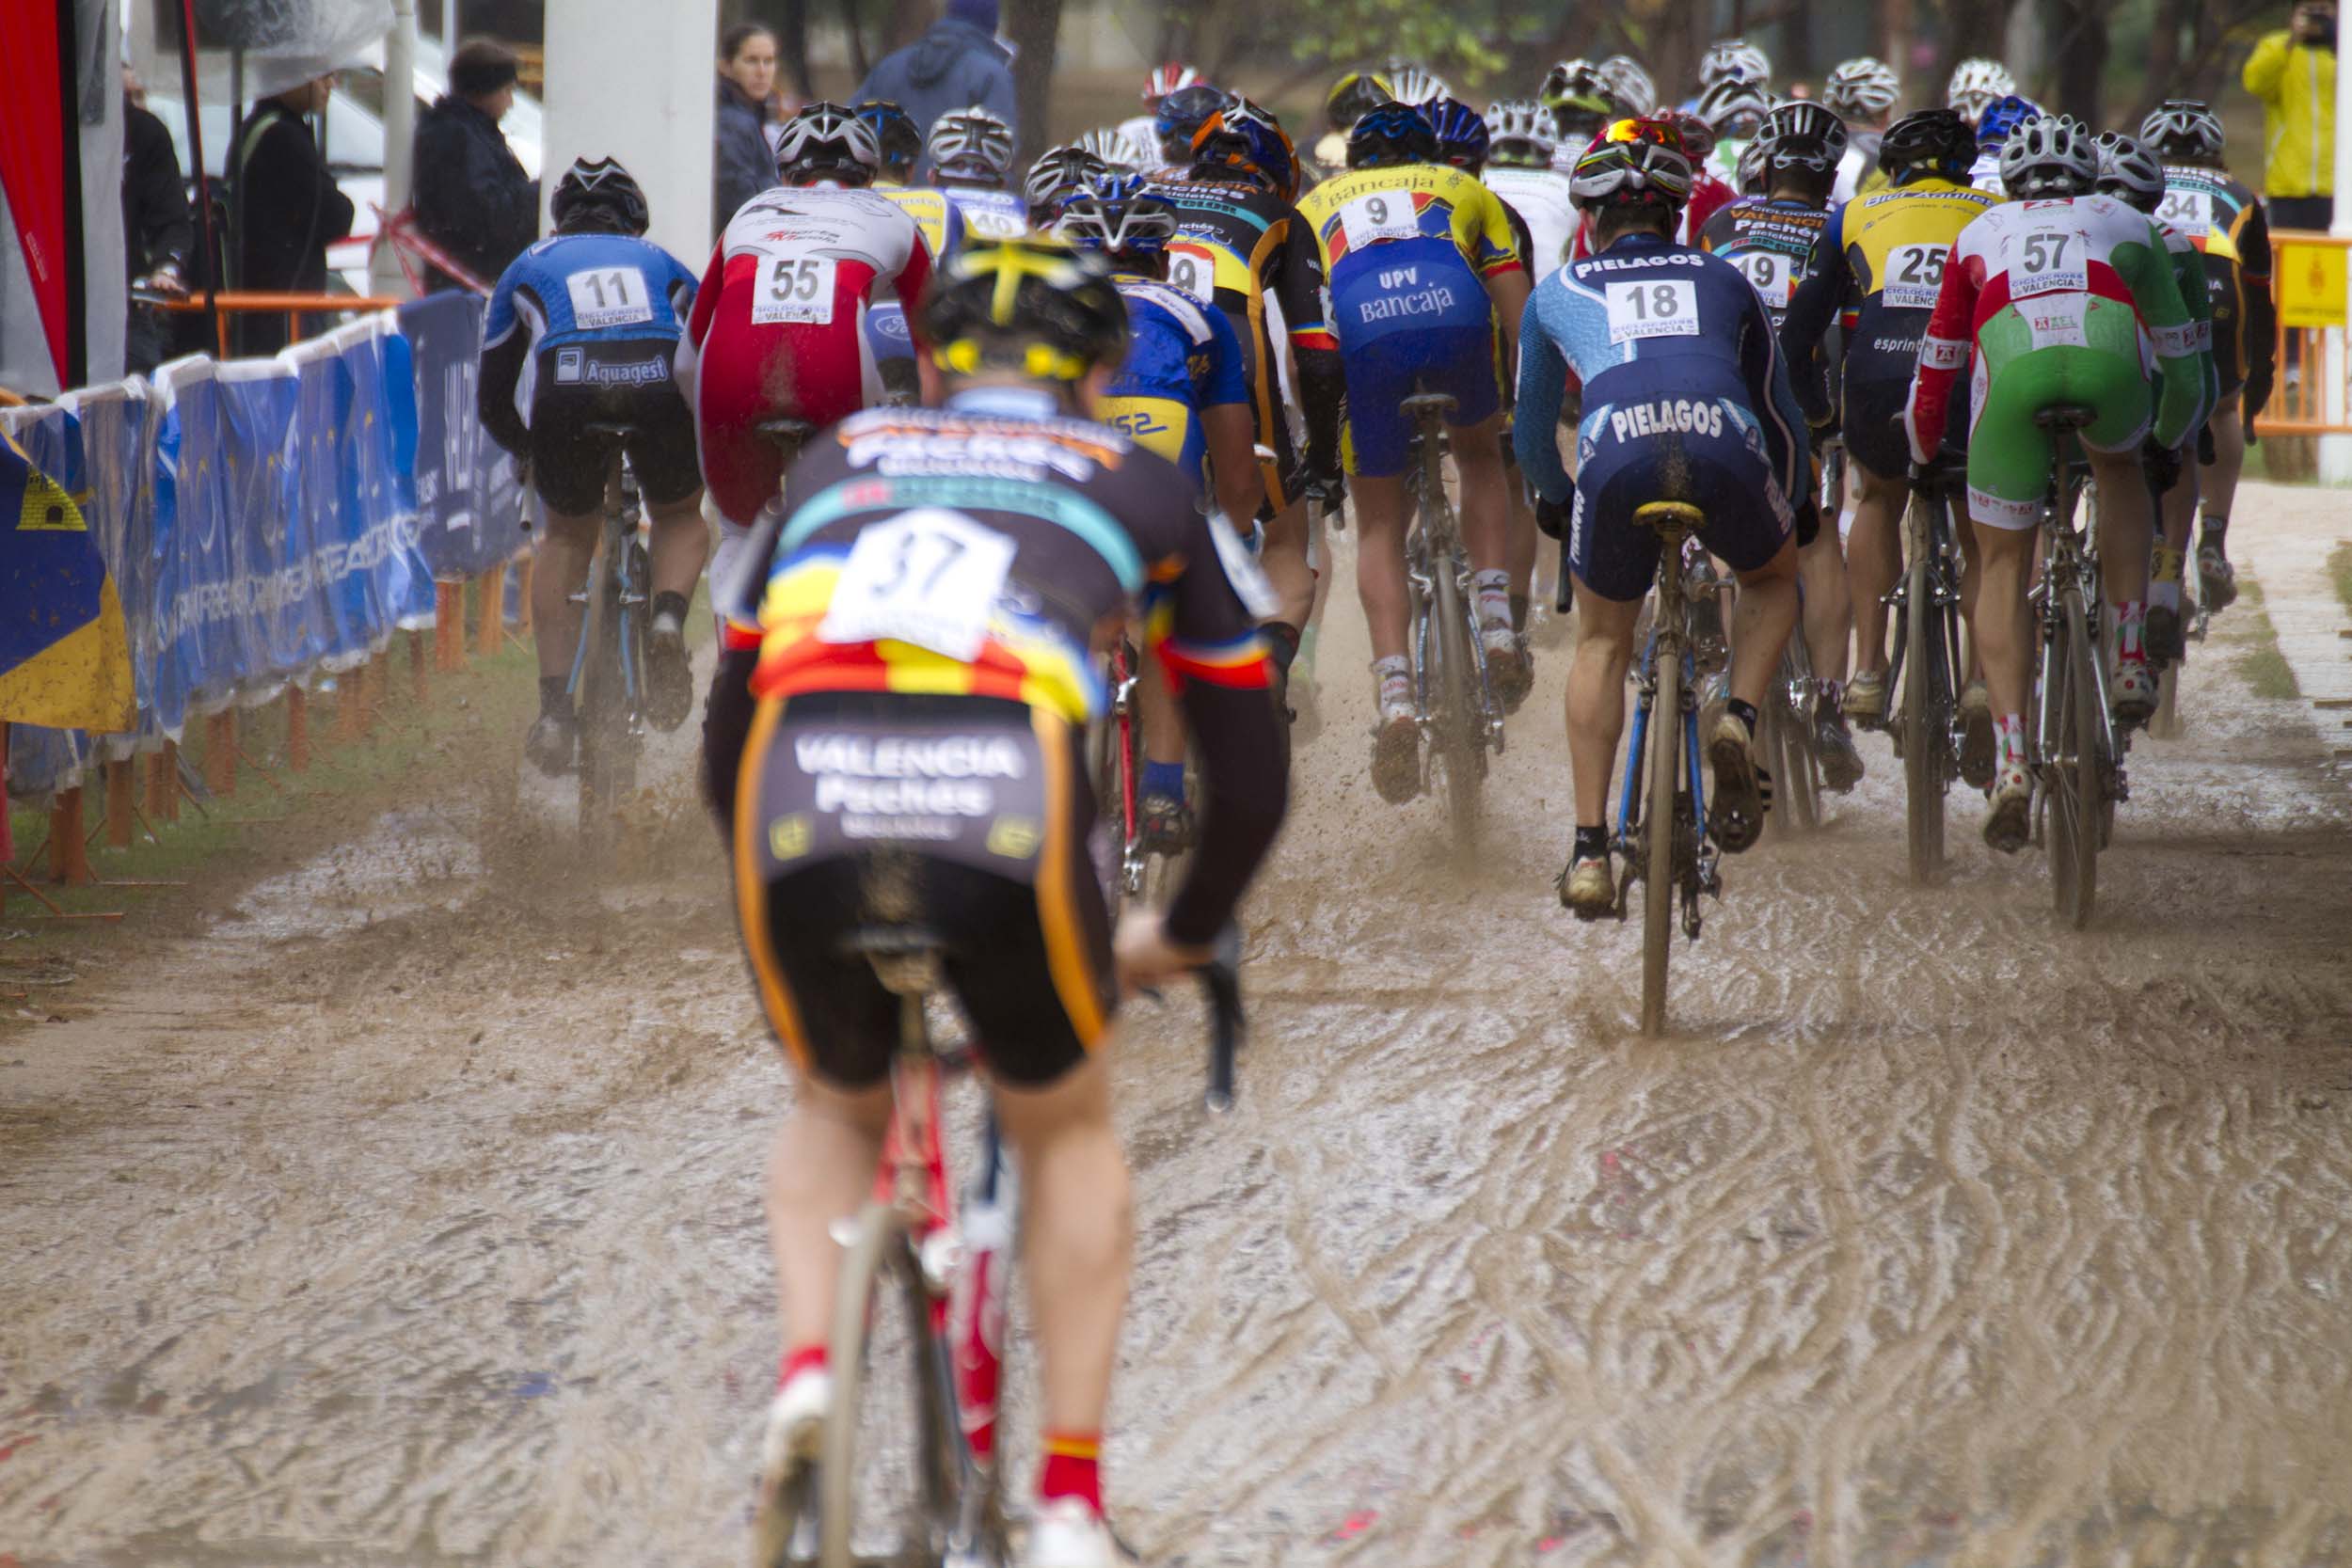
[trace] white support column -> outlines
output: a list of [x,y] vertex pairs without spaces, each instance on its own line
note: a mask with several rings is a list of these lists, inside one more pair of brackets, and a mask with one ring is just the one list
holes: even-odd
[[[382,204],[388,219],[409,204],[413,187],[413,157],[416,108],[413,91],[405,89],[413,82],[417,44],[416,0],[392,0],[393,26],[385,36],[383,119],[384,127],[384,193]],[[379,240],[370,259],[371,289],[380,296],[405,296],[411,291],[390,241]]]
[[717,0],[668,0],[655,7],[641,0],[548,0],[546,9],[544,199],[576,158],[615,157],[626,166],[647,195],[652,215],[650,237],[699,274],[711,245]]
[[[2336,194],[2330,232],[2337,237],[2352,237],[2352,192],[2343,188],[2344,176],[2352,169],[2352,73],[2343,69],[2340,57],[2335,76],[2335,136],[2332,150]],[[2346,341],[2352,341],[2352,330],[2327,333],[2318,372],[2328,377],[2327,410],[2335,417],[2342,418],[2352,396],[2347,385],[2352,370],[2346,363]],[[2318,439],[2318,476],[2323,483],[2333,484],[2352,483],[2352,436],[2329,436]],[[2347,268],[2347,294],[2352,296],[2352,268]],[[2352,298],[2347,299],[2347,311],[2352,313]]]

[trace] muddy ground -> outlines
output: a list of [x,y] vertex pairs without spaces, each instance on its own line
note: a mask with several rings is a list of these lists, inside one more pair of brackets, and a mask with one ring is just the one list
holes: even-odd
[[[1118,1523],[1151,1561],[1173,1564],[2352,1564],[2352,803],[2303,705],[2252,694],[2231,623],[2191,673],[2183,740],[2141,746],[2091,932],[2056,930],[2039,860],[1995,861],[1975,845],[1976,804],[1954,798],[1955,879],[1931,894],[1903,885],[1899,801],[1883,741],[1865,742],[1875,773],[1819,835],[1734,860],[1699,946],[1677,952],[1673,1038],[1637,1040],[1639,927],[1578,927],[1552,901],[1568,808],[1557,651],[1490,782],[1486,849],[1466,865],[1445,848],[1438,806],[1384,807],[1368,787],[1361,636],[1349,611],[1326,635],[1326,730],[1300,752],[1298,802],[1279,863],[1252,901],[1247,981],[1255,1032],[1234,1116],[1204,1117],[1196,1009],[1138,1006],[1118,1077],[1140,1198],[1138,1275],[1107,1462]],[[713,842],[675,827],[627,876],[590,879],[514,804],[511,737],[492,736],[474,776],[247,878],[225,868],[171,934],[123,933],[121,962],[82,979],[61,1023],[21,1023],[0,1040],[0,1565],[717,1564],[742,1561],[752,1447],[775,1354],[757,1193],[766,1136],[787,1088],[749,998]]]

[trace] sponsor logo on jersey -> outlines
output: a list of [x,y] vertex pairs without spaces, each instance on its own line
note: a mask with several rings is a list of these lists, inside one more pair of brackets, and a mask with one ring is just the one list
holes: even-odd
[[584,356],[580,347],[564,347],[557,351],[554,371],[554,381],[564,384],[577,383],[580,380]]
[[[612,362],[590,358],[576,378],[591,386],[614,387],[637,387],[668,381],[673,370],[668,359],[659,357],[645,360]],[[559,363],[558,380],[564,379]]]
[[1612,437],[1619,441],[1664,433],[1686,433],[1719,437],[1724,434],[1724,416],[1719,404],[1707,400],[1677,399],[1629,404],[1613,410],[1609,416]]
[[1636,258],[1591,258],[1573,262],[1573,269],[1580,278],[1605,272],[1644,270],[1661,265],[1698,267],[1705,264],[1707,258],[1698,252],[1679,252],[1669,254],[1645,254]]
[[1378,277],[1381,289],[1410,291],[1388,293],[1362,301],[1358,311],[1359,321],[1370,323],[1407,316],[1448,311],[1454,308],[1457,296],[1453,287],[1439,283],[1419,288],[1419,267],[1384,269]]

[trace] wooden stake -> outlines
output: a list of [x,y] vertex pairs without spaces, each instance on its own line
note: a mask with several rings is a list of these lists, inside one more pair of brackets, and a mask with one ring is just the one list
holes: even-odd
[[204,776],[207,787],[216,799],[233,796],[237,781],[237,710],[231,705],[210,717],[207,721]]
[[481,596],[478,604],[474,652],[478,657],[494,657],[501,650],[502,636],[502,595],[504,569],[500,566],[477,578]]
[[60,794],[54,809],[50,842],[52,847],[53,881],[68,885],[87,885],[93,879],[87,860],[83,834],[83,791],[77,787]]
[[162,781],[162,794],[160,805],[151,803],[151,813],[168,822],[176,822],[179,816],[179,800],[183,787],[179,776],[179,750],[176,742],[167,740],[159,759],[158,771]]
[[532,608],[535,556],[524,556],[514,565],[519,574],[518,594],[520,629],[527,634],[532,627]]
[[443,673],[462,670],[465,657],[465,612],[463,581],[438,580],[436,584],[436,665]]
[[130,847],[134,834],[134,773],[132,761],[124,760],[105,763],[107,842],[111,847],[121,849]]
[[365,727],[366,686],[366,670],[363,666],[342,672],[338,677],[336,738],[346,743],[362,738]]
[[288,767],[294,772],[305,771],[310,765],[310,748],[307,705],[308,690],[299,684],[292,684],[287,689],[285,696]]

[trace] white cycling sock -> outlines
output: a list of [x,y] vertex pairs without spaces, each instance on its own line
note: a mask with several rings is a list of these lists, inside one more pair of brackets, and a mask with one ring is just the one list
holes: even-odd
[[1409,716],[1414,710],[1409,661],[1404,655],[1376,658],[1372,667],[1375,677],[1377,701],[1382,720],[1386,721],[1401,713]]
[[1492,628],[1498,622],[1507,630],[1511,625],[1509,584],[1509,572],[1501,568],[1477,571],[1472,579],[1478,617],[1482,629]]

